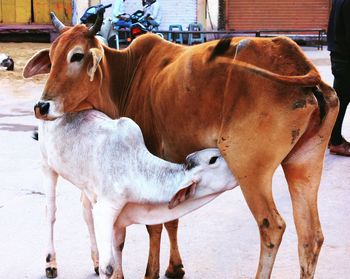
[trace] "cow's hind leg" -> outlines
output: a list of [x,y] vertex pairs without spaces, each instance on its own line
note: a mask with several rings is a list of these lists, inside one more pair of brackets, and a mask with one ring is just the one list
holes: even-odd
[[294,161],[292,162],[288,161],[282,165],[287,179],[291,196],[293,208],[293,212],[298,238],[298,247],[300,266],[301,269],[300,274],[300,278],[313,278],[319,253],[323,242],[323,236],[319,219],[317,207],[317,196],[322,168],[322,164],[323,156],[319,156],[318,160],[302,160],[302,162]]
[[323,167],[324,155],[329,138],[330,130],[327,134],[321,130],[319,134],[305,141],[300,145],[295,146],[291,153],[282,164],[283,169],[288,183],[292,201],[294,218],[298,237],[298,247],[300,266],[300,278],[313,278],[316,267],[318,257],[324,238],[322,232],[318,214],[317,201],[318,190]]
[[168,222],[164,224],[166,229],[167,230],[170,242],[170,254],[169,265],[166,271],[166,276],[169,278],[183,278],[185,272],[183,268],[182,260],[180,255],[178,246],[177,237],[178,223],[179,223],[178,219],[177,219],[170,222]]
[[288,183],[292,201],[294,218],[298,237],[298,247],[300,267],[300,278],[313,278],[315,271],[319,253],[324,239],[322,232],[318,213],[317,202],[317,197],[323,166],[325,152],[338,111],[338,104],[336,96],[332,88],[323,83],[320,85],[324,98],[324,115],[321,119],[315,119],[307,132],[303,135],[287,157],[282,163],[282,166]]

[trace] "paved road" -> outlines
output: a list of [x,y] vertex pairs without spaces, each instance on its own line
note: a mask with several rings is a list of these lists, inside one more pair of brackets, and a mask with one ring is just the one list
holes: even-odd
[[[43,86],[29,81],[18,87],[18,83],[13,84],[12,90],[4,90],[0,88],[0,266],[0,279],[30,278],[31,279],[44,278],[46,234],[45,221],[45,198],[41,180],[38,143],[31,139],[32,128],[37,124],[32,114],[33,104],[39,96]],[[186,271],[186,278],[196,279],[207,278],[254,278],[259,255],[259,235],[257,227],[238,188],[224,194],[207,206],[181,219],[179,235],[181,250]],[[326,154],[325,169],[319,195],[319,210],[325,236],[325,241],[319,260],[316,278],[350,278],[350,178],[349,165],[350,159]],[[79,192],[66,181],[60,179],[58,187],[58,207],[56,229],[56,244],[60,279],[86,279],[95,278],[90,260],[88,233],[82,217]],[[298,278],[299,274],[296,234],[292,218],[291,205],[286,183],[281,170],[278,169],[274,178],[274,192],[276,203],[287,224],[287,228],[277,258],[272,278]],[[125,278],[143,278],[146,262],[148,245],[147,234],[144,226],[135,225],[128,228],[124,256]],[[327,51],[306,50],[307,55],[313,60],[327,81],[332,82]],[[168,259],[168,241],[164,232],[161,253],[161,274],[164,274]],[[345,136],[350,140],[350,114],[346,118]],[[9,82],[2,78],[0,73],[1,86]]]

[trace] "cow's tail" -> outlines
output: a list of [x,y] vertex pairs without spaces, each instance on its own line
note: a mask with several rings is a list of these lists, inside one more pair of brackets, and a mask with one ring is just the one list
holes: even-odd
[[[335,91],[331,86],[322,81],[320,83],[313,92],[318,102],[320,109],[320,117],[322,122],[326,116],[331,112],[335,115],[334,118],[335,119],[339,109],[339,100]],[[333,122],[332,127],[334,124]]]
[[316,69],[312,67],[308,73],[304,75],[296,76],[290,76],[277,74],[270,71],[245,62],[230,58],[226,57],[216,57],[215,60],[216,63],[231,65],[248,71],[266,78],[274,81],[284,83],[282,84],[295,85],[310,87],[317,86],[321,81],[320,75]]

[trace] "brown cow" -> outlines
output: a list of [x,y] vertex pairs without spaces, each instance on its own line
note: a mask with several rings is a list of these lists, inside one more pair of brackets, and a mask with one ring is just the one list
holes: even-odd
[[[246,200],[256,220],[260,231],[261,249],[256,278],[269,278],[286,225],[276,208],[272,194],[272,177],[277,167],[282,165],[289,186],[293,207],[295,224],[297,229],[301,278],[313,278],[318,257],[323,241],[317,206],[317,194],[323,167],[323,161],[329,138],[338,110],[338,101],[335,91],[321,80],[318,72],[296,44],[288,38],[280,37],[274,38],[226,39],[189,47],[173,44],[151,34],[139,37],[126,50],[116,51],[101,44],[94,36],[95,32],[82,25],[66,27],[56,21],[56,26],[60,28],[60,35],[50,49],[39,52],[29,61],[24,70],[24,78],[44,73],[50,73],[40,101],[35,107],[35,114],[38,119],[50,120],[69,112],[93,108],[104,112],[113,118],[127,116],[135,120],[141,128],[148,148],[155,154],[171,161],[181,162],[188,153],[207,147],[218,147],[238,180]],[[151,239],[150,255],[145,278],[157,278],[159,274],[159,243],[161,226],[149,228]],[[169,228],[172,243],[170,263],[168,270],[168,275],[183,276],[182,265],[176,242],[177,221],[174,226]],[[104,273],[106,266],[99,269]]]

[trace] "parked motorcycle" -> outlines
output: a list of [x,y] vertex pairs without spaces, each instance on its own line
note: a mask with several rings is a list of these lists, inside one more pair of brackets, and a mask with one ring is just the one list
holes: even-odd
[[[153,25],[145,16],[143,11],[138,10],[132,14],[123,14],[122,19],[124,23],[129,22],[130,23],[129,27],[122,26],[118,25],[118,21],[114,22],[111,18],[104,18],[100,31],[96,34],[97,38],[110,47],[119,49],[120,42],[127,44],[129,44],[137,37],[148,32],[158,30],[158,26]],[[103,17],[105,9],[111,7],[112,4],[107,5],[99,4],[88,8],[80,19],[81,23],[85,24],[89,26],[94,24],[97,18],[97,14],[101,12]],[[164,36],[160,33],[156,33],[162,37]]]
[[[126,13],[122,15],[121,19],[122,21],[120,25],[118,21],[113,24],[113,28],[117,31],[119,36],[116,36],[117,45],[119,45],[118,40],[126,43],[127,44],[131,43],[135,38],[139,36],[148,32],[154,32],[158,30],[158,25],[154,25],[150,19],[145,15],[143,11],[139,10],[130,15]],[[164,36],[160,33],[155,33],[162,37]]]

